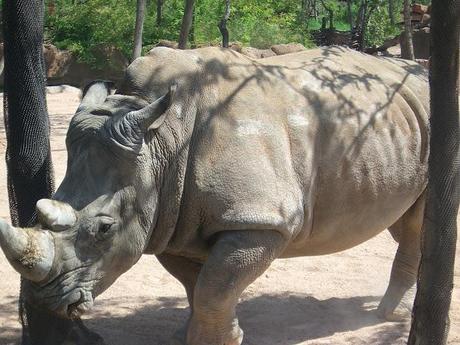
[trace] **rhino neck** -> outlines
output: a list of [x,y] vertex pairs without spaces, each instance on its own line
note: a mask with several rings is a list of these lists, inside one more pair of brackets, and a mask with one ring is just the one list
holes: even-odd
[[155,215],[144,252],[146,254],[160,254],[165,250],[174,234],[179,216],[184,188],[190,144],[196,116],[196,107],[190,104],[185,112],[180,109],[175,109],[175,116],[170,116],[155,134],[150,143],[152,162],[158,171],[160,177],[158,186]]

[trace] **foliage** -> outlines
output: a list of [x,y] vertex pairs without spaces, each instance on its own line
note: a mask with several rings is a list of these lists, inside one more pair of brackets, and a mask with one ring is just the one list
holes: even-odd
[[[61,49],[68,49],[76,53],[80,59],[92,63],[102,63],[96,52],[99,46],[114,46],[121,50],[127,58],[131,56],[135,21],[136,0],[46,0],[47,8],[54,3],[54,11],[48,11],[46,26],[46,38]],[[278,43],[300,42],[307,46],[311,46],[310,30],[320,28],[323,16],[328,18],[328,14],[319,1],[309,0],[310,3],[316,2],[316,17],[302,16],[302,0],[231,0],[231,16],[228,25],[231,41],[237,41],[258,48],[265,48]],[[177,41],[184,7],[184,0],[164,0],[161,27],[156,24],[156,0],[150,0],[148,4],[143,39],[144,50],[152,47],[162,39]],[[220,44],[221,38],[217,25],[224,14],[225,0],[197,0],[195,10],[190,42],[192,46],[215,45]],[[352,0],[352,14],[355,22],[361,1],[366,1],[371,5],[376,7],[369,19],[368,29],[365,36],[367,45],[379,45],[387,38],[394,37],[402,29],[397,25],[390,25],[387,0]],[[334,11],[334,28],[341,30],[350,30],[347,3],[341,0],[324,0],[325,5]],[[397,23],[403,0],[394,0]]]
[[[391,25],[388,10],[388,6],[386,6],[387,1],[383,1],[376,4],[375,9],[370,16],[368,25],[369,29],[365,37],[367,46],[378,46],[382,44],[385,39],[391,38],[401,33],[401,28],[395,25]],[[396,20],[399,21],[399,16],[396,16]]]

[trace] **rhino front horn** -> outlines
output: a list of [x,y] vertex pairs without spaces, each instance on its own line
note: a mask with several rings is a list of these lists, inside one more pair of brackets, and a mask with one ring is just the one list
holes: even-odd
[[19,273],[26,279],[35,282],[41,282],[46,278],[51,270],[54,258],[55,251],[53,238],[49,231],[30,229],[14,228],[0,219],[0,245],[6,257],[15,270]]

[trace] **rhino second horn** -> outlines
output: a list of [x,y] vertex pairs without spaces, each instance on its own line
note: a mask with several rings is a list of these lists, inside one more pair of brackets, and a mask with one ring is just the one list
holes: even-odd
[[114,87],[114,83],[110,81],[100,80],[95,80],[90,83],[84,88],[83,93],[83,97],[81,102],[77,110],[77,113],[87,108],[96,106],[102,104],[110,93],[112,88]]
[[51,234],[47,231],[41,231],[33,229],[14,228],[0,219],[0,245],[6,257],[14,269],[26,279],[35,282],[42,282],[49,274],[53,264],[55,253],[54,241]]
[[39,222],[44,225],[55,231],[61,231],[70,227],[74,225],[77,219],[75,211],[69,204],[62,202],[54,200],[46,199],[42,199],[37,202],[36,206]]

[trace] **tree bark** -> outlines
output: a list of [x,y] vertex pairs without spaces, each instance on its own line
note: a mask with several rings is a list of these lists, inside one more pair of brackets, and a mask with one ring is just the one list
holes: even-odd
[[189,34],[192,23],[195,0],[185,0],[185,6],[184,13],[182,21],[180,34],[179,37],[178,48],[181,49],[186,49]]
[[413,45],[412,35],[411,12],[411,7],[410,0],[404,0],[404,11],[403,9],[404,17],[404,31],[402,35],[401,46],[401,57],[404,59],[413,60],[415,59]]
[[351,0],[347,0],[347,5],[348,17],[350,26],[350,30],[354,29],[353,28],[353,20],[352,7]]
[[222,47],[227,48],[228,48],[229,44],[229,33],[226,25],[228,20],[230,16],[230,0],[226,0],[225,12],[223,17],[219,23],[218,26],[222,36]]
[[433,0],[431,16],[431,39],[432,53],[430,65],[431,115],[431,133],[428,192],[423,228],[422,257],[413,312],[412,325],[408,345],[446,345],[449,327],[449,311],[453,286],[454,263],[456,250],[456,238],[457,232],[456,219],[458,212],[460,193],[460,156],[459,143],[460,133],[458,91],[459,81],[459,39],[460,23],[459,18],[460,4],[459,0]]
[[394,7],[394,0],[388,0],[388,8],[390,21],[391,25],[393,25],[395,24]]
[[141,56],[142,49],[143,35],[143,28],[145,16],[146,4],[146,0],[137,0],[136,17],[135,29],[134,38],[134,44],[132,61]]
[[328,12],[329,16],[329,29],[334,29],[334,13],[332,9],[325,4],[324,0],[321,0],[321,3],[325,10]]
[[55,14],[55,1],[53,0],[49,0],[48,3],[48,15],[52,16],[53,15]]
[[[10,201],[10,213],[13,226],[30,227],[36,224],[35,204],[39,199],[52,197],[54,188],[53,175],[49,137],[50,129],[46,101],[46,73],[43,54],[43,43],[44,5],[43,0],[27,0],[23,1],[3,1],[2,5],[4,41],[4,116],[7,140],[7,151],[8,193]],[[21,278],[21,288],[19,300],[19,319],[22,325],[22,345],[58,345],[70,342],[74,344],[97,344],[88,338],[89,332],[79,319],[73,320],[61,319],[42,310],[36,309],[26,301],[29,281]],[[102,339],[95,334],[91,333],[96,338],[102,343]]]
[[165,0],[157,0],[156,2],[157,8],[156,19],[156,23],[157,27],[161,27],[162,21],[162,12],[164,1]]

